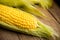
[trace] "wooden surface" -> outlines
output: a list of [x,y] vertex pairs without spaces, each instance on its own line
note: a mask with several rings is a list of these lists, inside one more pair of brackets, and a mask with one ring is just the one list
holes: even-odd
[[[48,19],[46,20],[40,18],[39,17],[40,21],[44,22],[44,23],[49,25],[53,27],[51,28],[54,28],[60,36],[59,32],[60,34],[60,8],[57,8],[59,7],[55,4],[53,4],[53,5],[50,9],[46,10],[41,8],[38,8],[43,11],[50,19],[48,22]],[[31,36],[22,34],[23,33],[18,33],[14,32],[4,29],[0,28],[0,40],[43,40],[43,39],[36,37]]]

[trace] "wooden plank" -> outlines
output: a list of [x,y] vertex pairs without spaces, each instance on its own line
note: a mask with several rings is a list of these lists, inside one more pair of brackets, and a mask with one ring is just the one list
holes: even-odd
[[20,39],[21,40],[41,40],[41,38],[36,37],[28,35],[18,34],[18,35]]
[[0,29],[0,40],[19,40],[17,34],[13,32],[8,31],[1,28]]
[[60,25],[60,9],[56,4],[55,2],[52,7],[49,9],[48,9],[51,13],[51,14]]
[[52,7],[49,9],[48,10],[52,16],[57,22],[58,27],[57,25],[56,27],[58,28],[59,35],[60,33],[60,9],[56,3],[54,3]]

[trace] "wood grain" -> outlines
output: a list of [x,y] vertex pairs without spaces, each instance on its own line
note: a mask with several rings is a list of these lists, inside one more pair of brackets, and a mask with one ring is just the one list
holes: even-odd
[[40,38],[32,36],[26,35],[20,34],[22,35],[18,34],[20,40],[40,40]]
[[59,9],[58,4],[57,6],[55,2],[52,7],[49,9],[50,13],[55,19],[60,25],[60,7]]
[[0,28],[0,40],[19,40],[17,34],[13,32],[8,31]]

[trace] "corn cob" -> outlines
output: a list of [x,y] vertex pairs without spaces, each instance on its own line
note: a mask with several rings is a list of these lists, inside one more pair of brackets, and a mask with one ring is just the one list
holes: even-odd
[[31,13],[38,16],[43,18],[47,18],[47,16],[42,12],[35,7],[31,5],[28,1],[24,0],[17,0],[19,1],[15,0],[0,0],[0,4],[2,4],[14,7],[19,8],[29,13]]
[[7,29],[20,32],[25,33],[39,37],[43,37],[48,39],[53,36],[58,36],[52,28],[44,24],[40,21],[34,16],[31,14],[25,12],[21,10],[10,7],[0,4],[0,25],[2,25],[2,27]]

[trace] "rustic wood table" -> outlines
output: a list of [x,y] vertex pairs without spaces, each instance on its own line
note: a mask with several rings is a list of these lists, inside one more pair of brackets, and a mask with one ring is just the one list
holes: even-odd
[[[44,22],[44,23],[49,25],[53,27],[57,32],[60,36],[59,32],[60,34],[60,8],[54,3],[52,7],[47,10],[46,9],[38,8],[41,10],[50,18],[50,21],[46,20],[43,20],[42,18],[38,18],[40,19],[40,21]],[[0,28],[0,40],[43,40],[43,39],[36,37],[28,35],[25,35],[21,33],[18,33],[7,30]]]

